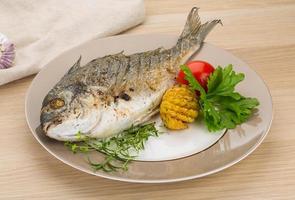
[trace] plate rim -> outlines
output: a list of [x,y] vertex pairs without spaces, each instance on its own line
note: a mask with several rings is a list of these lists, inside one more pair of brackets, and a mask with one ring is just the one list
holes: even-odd
[[[28,113],[28,98],[34,83],[40,72],[49,67],[51,62],[57,58],[60,57],[77,48],[91,42],[94,40],[90,40],[85,42],[71,48],[65,51],[51,59],[35,76],[31,82],[26,92],[25,99],[25,114],[27,126],[29,127],[31,133],[41,146],[54,157],[58,160],[63,163],[87,174],[108,179],[113,180],[131,183],[170,183],[183,181],[195,179],[207,176],[219,172],[232,166],[238,163],[244,159],[251,154],[254,150],[258,148],[270,131],[274,116],[273,99],[269,88],[264,80],[248,63],[236,56],[231,52],[210,43],[204,42],[204,44],[211,46],[232,55],[237,58],[242,62],[246,64],[259,78],[263,83],[265,87],[270,98],[271,108],[271,117],[266,130],[265,131],[263,136],[247,151],[240,157],[222,166],[210,171],[195,175],[178,178],[166,179],[155,179],[151,180],[128,178],[122,177],[110,176],[106,174],[99,174],[92,171],[88,171],[67,161],[61,158],[44,145],[42,141],[37,137],[33,129],[30,125],[28,118],[29,118]],[[105,39],[109,39],[127,37],[131,37],[138,36],[136,37],[156,36],[179,37],[175,34],[153,33],[151,34],[138,34],[118,35],[100,38],[96,39],[97,40]],[[227,131],[223,134],[225,135]]]

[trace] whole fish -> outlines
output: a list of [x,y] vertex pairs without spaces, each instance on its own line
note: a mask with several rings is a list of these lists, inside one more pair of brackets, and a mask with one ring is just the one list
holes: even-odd
[[162,97],[165,91],[174,84],[176,75],[179,69],[180,64],[184,63],[200,49],[204,39],[216,24],[221,23],[221,20],[215,20],[201,24],[198,14],[198,8],[193,8],[189,14],[183,31],[175,45],[169,49],[159,48],[155,50],[129,55],[124,55],[123,52],[116,54],[98,58],[93,60],[84,66],[80,66],[81,57],[49,92],[43,100],[40,119],[41,126],[48,137],[63,141],[73,141],[77,140],[76,134],[79,132],[94,138],[102,138],[116,134],[134,125],[139,124],[144,122],[157,112]]

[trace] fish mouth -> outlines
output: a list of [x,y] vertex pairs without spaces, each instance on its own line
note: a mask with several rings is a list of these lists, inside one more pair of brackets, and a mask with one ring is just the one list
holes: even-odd
[[57,125],[62,123],[62,122],[61,120],[57,118],[58,119],[55,119],[52,121],[47,122],[43,123],[41,121],[41,126],[43,131],[44,131],[47,136],[48,134],[48,132],[50,128],[57,126]]
[[73,133],[67,132],[67,134],[63,134],[57,133],[53,130],[62,122],[58,123],[55,121],[50,121],[52,122],[41,123],[41,127],[45,134],[47,136],[54,139],[61,141],[77,141],[77,133]]
[[79,137],[78,139],[77,134],[71,134],[65,135],[53,134],[49,132],[46,135],[51,138],[59,141],[79,141]]
[[53,116],[53,114],[52,113],[42,112],[40,118],[41,127],[42,129],[45,133],[47,135],[49,129],[53,126],[55,126],[62,123],[61,117],[59,116]]
[[52,127],[52,123],[49,122],[44,124],[44,123],[41,122],[41,127],[45,134],[47,135],[48,130],[50,127],[51,125]]

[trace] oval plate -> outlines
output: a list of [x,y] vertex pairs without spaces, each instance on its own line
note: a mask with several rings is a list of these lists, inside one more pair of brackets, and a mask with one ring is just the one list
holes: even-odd
[[[210,44],[204,43],[203,47],[193,59],[204,60],[215,66],[233,64],[235,71],[244,73],[246,77],[244,81],[238,85],[237,90],[246,96],[256,97],[260,103],[258,109],[252,117],[245,123],[235,129],[228,130],[226,134],[213,145],[205,150],[195,154],[177,159],[160,161],[135,161],[130,164],[128,171],[107,173],[100,171],[94,172],[85,161],[85,156],[81,154],[74,154],[64,147],[63,143],[49,139],[40,132],[39,127],[39,120],[41,105],[44,97],[47,93],[72,65],[79,56],[82,55],[82,65],[98,57],[116,53],[124,50],[127,55],[132,53],[141,52],[154,49],[161,46],[168,48],[175,44],[178,37],[169,35],[144,35],[128,36],[110,37],[88,42],[62,54],[52,61],[42,69],[34,79],[28,91],[26,99],[25,108],[27,122],[34,136],[45,149],[59,160],[77,169],[90,174],[116,180],[131,182],[157,183],[181,181],[205,176],[222,170],[231,166],[244,158],[256,149],[266,136],[271,124],[273,114],[271,97],[268,89],[262,79],[244,62],[224,50]],[[102,156],[96,153],[96,156]]]

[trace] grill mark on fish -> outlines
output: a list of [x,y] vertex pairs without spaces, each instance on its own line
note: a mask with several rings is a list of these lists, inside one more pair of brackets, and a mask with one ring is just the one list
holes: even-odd
[[116,59],[110,58],[109,62],[108,63],[109,67],[108,65],[108,69],[109,79],[108,77],[109,82],[109,86],[108,90],[109,90],[111,94],[114,93],[114,89],[116,85],[115,86],[117,79],[117,74],[120,68],[118,66],[116,62],[117,62]]
[[122,77],[120,83],[120,89],[124,88],[125,87],[127,82],[126,75],[127,74],[129,73],[130,69],[130,57],[128,56],[126,56],[124,60],[125,70],[122,70]]
[[130,56],[126,56],[125,64],[126,66],[125,70],[122,70],[122,81],[123,85],[125,81],[126,83],[126,77],[129,73],[131,65],[130,64]]
[[145,70],[146,66],[144,62],[144,56],[145,56],[143,52],[142,54],[138,54],[138,60],[139,64],[135,66],[135,69],[134,69],[136,72],[136,80],[137,82],[140,81],[140,75],[142,75],[141,72],[143,72]]
[[[130,69],[129,73],[126,74],[126,81],[127,81],[126,85],[132,85],[133,82],[138,82],[137,69],[137,68],[140,64],[140,54],[134,54],[130,56]],[[140,84],[141,83],[137,84],[140,85]]]
[[125,72],[125,68],[126,66],[124,61],[125,59],[122,60],[122,62],[119,58],[115,58],[118,63],[118,69],[116,75],[116,80],[114,86],[114,87],[118,87],[120,82],[122,82],[122,74],[124,70]]
[[159,60],[160,56],[158,55],[153,55],[151,58],[151,63],[150,64],[151,66],[155,66],[159,64],[160,58]]

